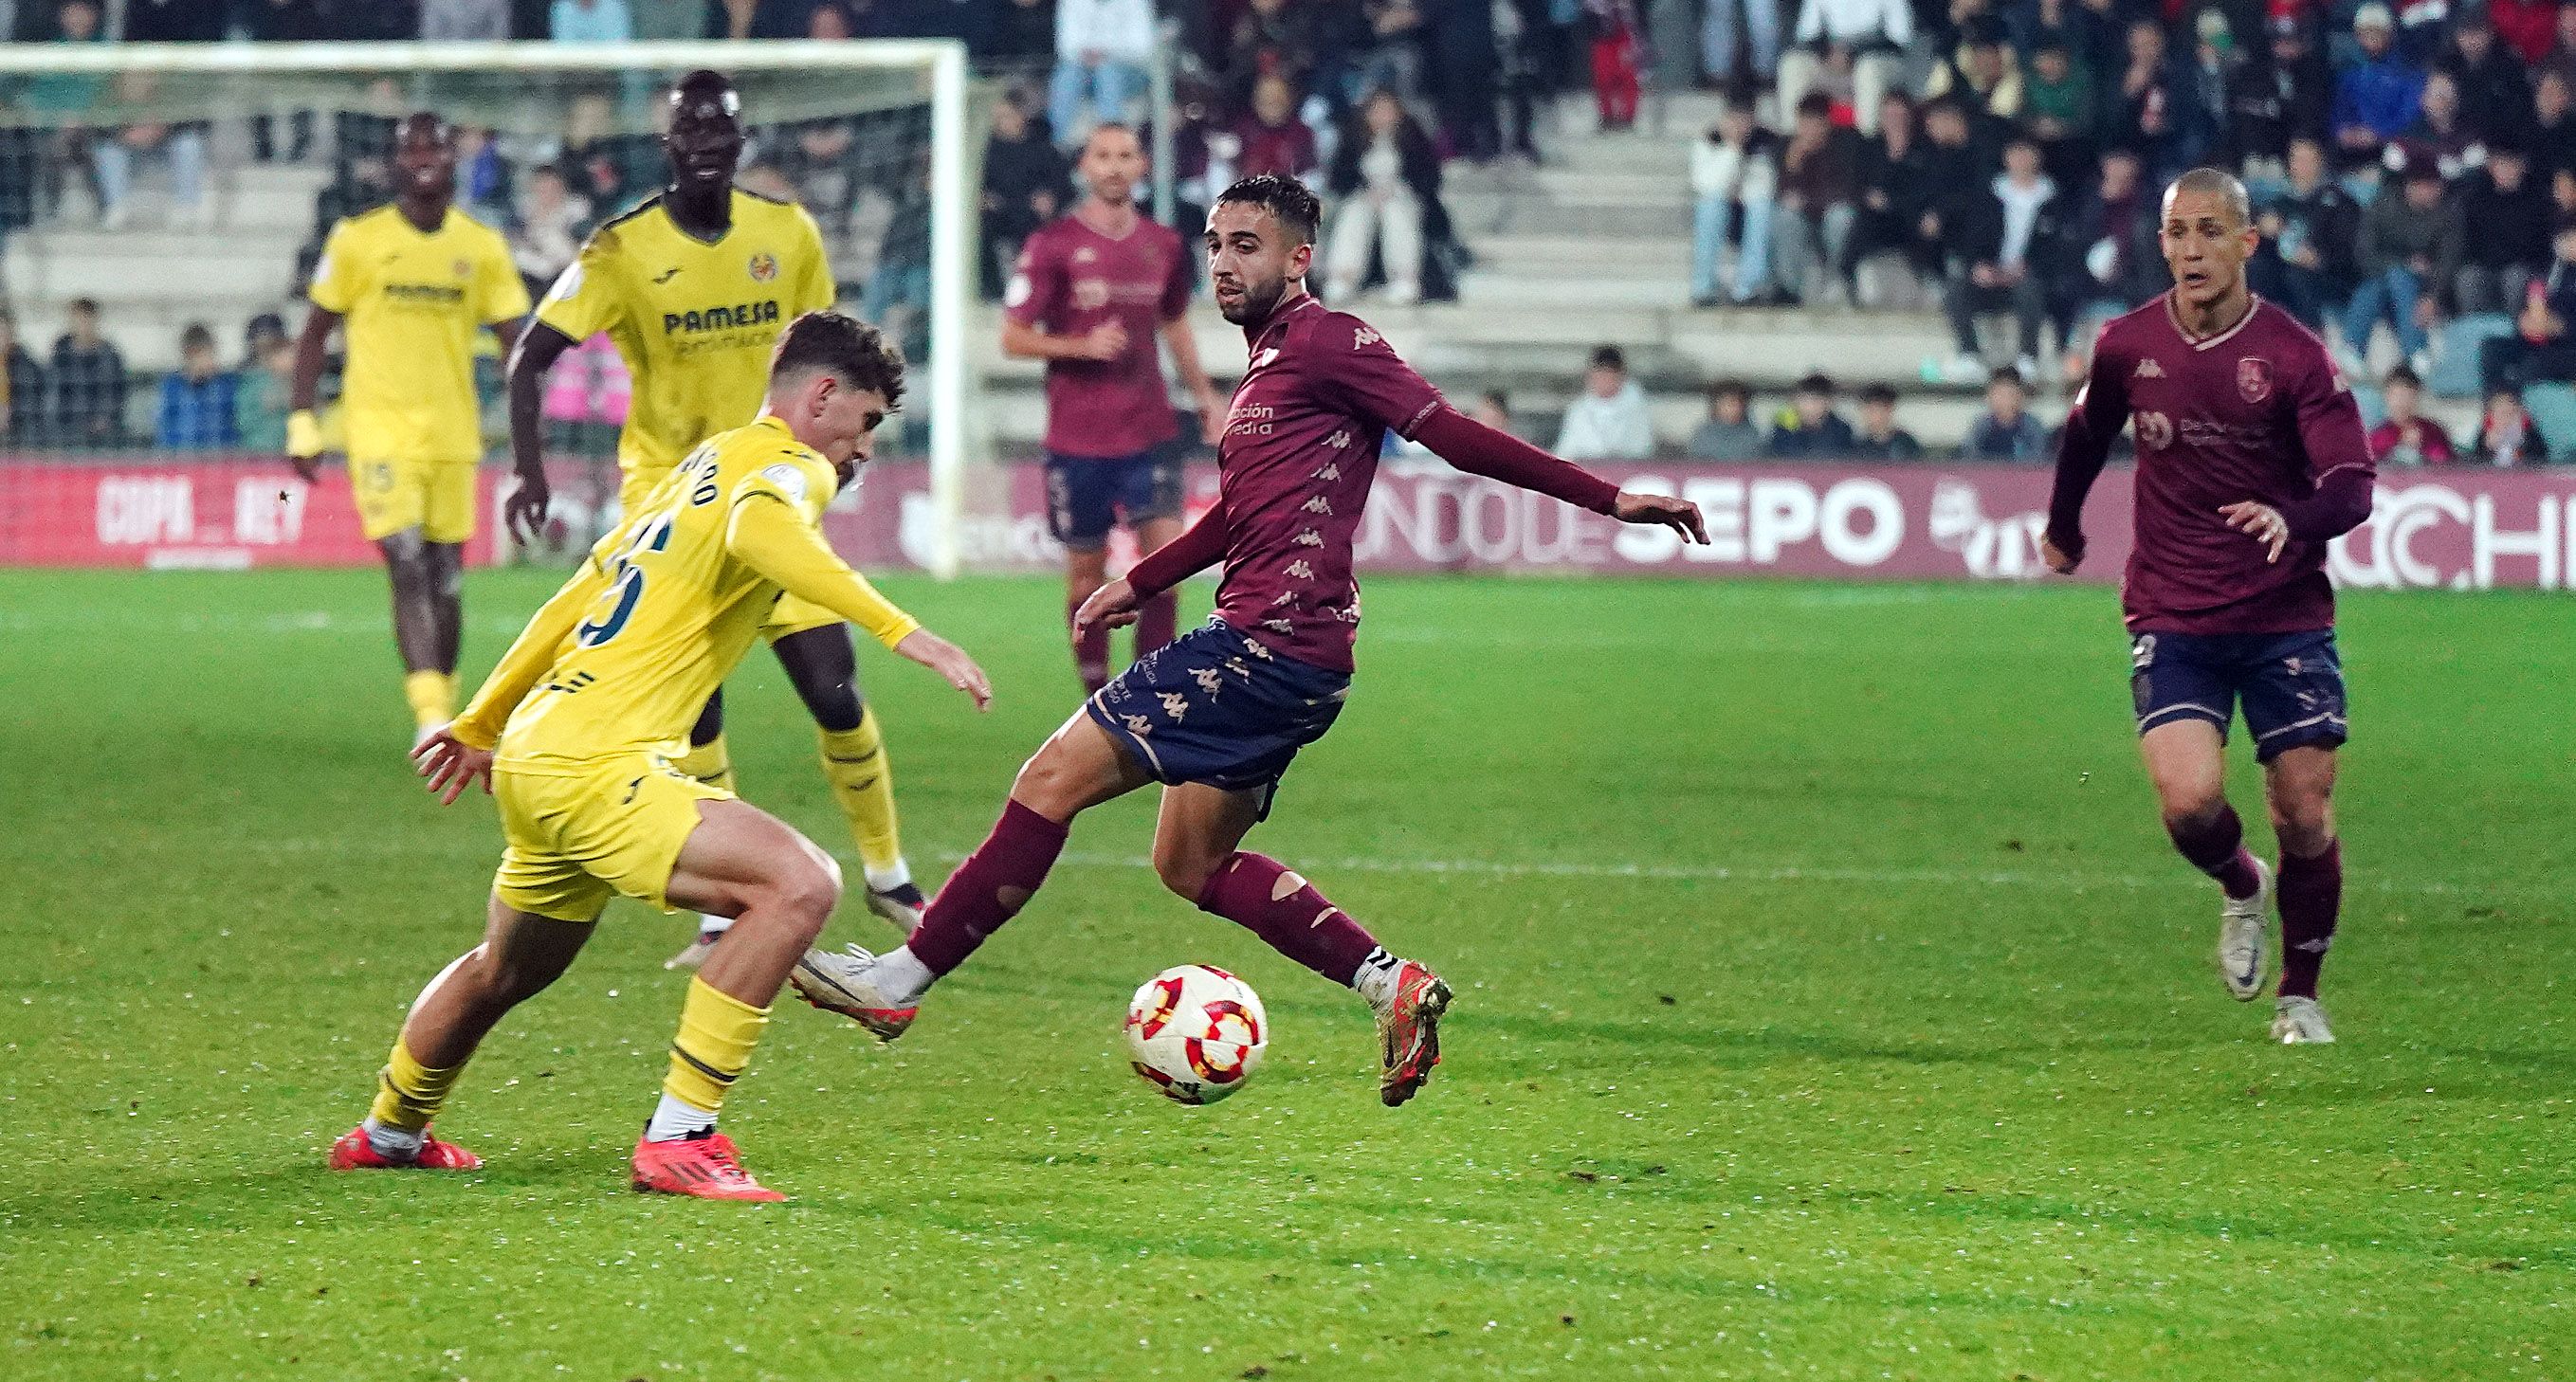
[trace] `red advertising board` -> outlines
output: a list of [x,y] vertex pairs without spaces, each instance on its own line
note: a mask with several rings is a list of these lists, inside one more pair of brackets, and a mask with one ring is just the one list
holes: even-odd
[[[51,463],[0,461],[0,566],[144,568],[373,565],[380,559],[363,537],[345,471],[326,471],[320,483],[307,487],[274,458],[242,461],[218,460]],[[469,562],[489,562],[494,548],[487,524],[468,551]],[[495,470],[486,469],[478,475],[478,509],[488,514]]]

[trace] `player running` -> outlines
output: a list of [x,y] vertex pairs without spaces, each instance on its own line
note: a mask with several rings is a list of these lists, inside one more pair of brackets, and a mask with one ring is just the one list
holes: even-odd
[[2283,949],[2271,1036],[2287,1044],[2334,1040],[2317,998],[2318,972],[2337,925],[2343,874],[2331,803],[2337,750],[2347,739],[2345,690],[2333,630],[2333,591],[2323,571],[2327,542],[2368,518],[2375,475],[2355,401],[2319,341],[2283,310],[2248,293],[2243,269],[2257,242],[2243,185],[2226,172],[2201,167],[2176,180],[2165,192],[2160,241],[2176,287],[2102,329],[2087,381],[2065,426],[2042,555],[2056,572],[2072,573],[2084,556],[2081,506],[2123,424],[2135,421],[2135,535],[2122,592],[2142,753],[2176,850],[2222,886],[2218,966],[2229,993],[2242,1002],[2258,996],[2265,975],[2266,907],[2276,888],[2272,870],[2243,847],[2241,822],[2223,794],[2225,736],[2238,700],[2265,776],[2267,802],[2281,856],[2276,883]]
[[1130,666],[1061,726],[1020,771],[997,827],[944,885],[909,944],[886,955],[810,953],[791,979],[806,1000],[852,1017],[887,1041],[913,1022],[921,998],[1039,890],[1077,813],[1156,781],[1165,784],[1153,855],[1159,876],[1180,897],[1247,927],[1278,951],[1363,995],[1376,1012],[1382,1050],[1381,1100],[1392,1107],[1413,1096],[1438,1060],[1438,1025],[1452,992],[1425,964],[1396,957],[1296,872],[1237,846],[1269,810],[1282,775],[1299,749],[1325,734],[1349,691],[1359,611],[1352,545],[1387,429],[1418,441],[1462,470],[1521,486],[1630,523],[1663,525],[1705,541],[1697,506],[1672,498],[1633,494],[1456,412],[1357,317],[1329,311],[1305,290],[1319,205],[1311,190],[1291,178],[1260,175],[1229,187],[1211,211],[1205,241],[1219,308],[1245,331],[1250,353],[1221,448],[1218,504],[1178,538],[1096,592],[1075,617],[1080,627],[1132,623],[1145,599],[1222,560],[1216,618]]
[[[1190,269],[1180,235],[1140,214],[1132,193],[1146,166],[1136,132],[1111,122],[1090,131],[1078,165],[1088,193],[1071,211],[1029,236],[1007,295],[1001,345],[1007,355],[1047,360],[1046,479],[1050,530],[1067,551],[1067,613],[1077,670],[1087,694],[1101,690],[1109,675],[1109,631],[1104,625],[1076,626],[1073,615],[1106,580],[1106,542],[1113,525],[1123,521],[1135,535],[1140,556],[1167,544],[1181,529],[1182,473],[1173,445],[1177,431],[1154,341],[1159,332],[1201,416],[1203,440],[1213,447],[1221,435],[1225,406],[1201,365],[1186,314],[1191,294]],[[1171,641],[1176,631],[1177,597],[1165,590],[1144,603],[1135,624],[1134,649],[1139,657]]]
[[472,362],[478,329],[489,324],[507,351],[531,307],[503,236],[453,207],[457,155],[451,126],[425,111],[405,118],[395,131],[396,200],[333,224],[312,275],[309,312],[298,340],[290,389],[287,458],[306,483],[315,482],[326,446],[315,410],[330,334],[345,322],[344,411],[347,463],[363,533],[382,553],[390,577],[395,638],[418,735],[453,718],[461,637],[462,548],[475,532],[475,472],[483,447]]
[[[618,442],[622,507],[630,514],[701,440],[751,418],[760,401],[772,345],[789,320],[832,305],[836,290],[817,227],[807,211],[741,190],[732,181],[745,144],[738,94],[722,74],[701,69],[682,78],[668,94],[669,123],[662,141],[671,168],[668,186],[633,211],[603,224],[545,297],[509,368],[510,421],[520,488],[508,506],[513,527],[541,524],[548,501],[540,408],[546,370],[575,343],[606,331],[632,374],[632,404]],[[763,631],[818,730],[822,771],[849,825],[862,863],[869,908],[908,932],[924,904],[902,854],[891,774],[877,719],[858,693],[852,636],[832,613],[788,597]],[[676,767],[698,779],[731,787],[720,689],[710,697]],[[666,966],[685,970],[701,962],[728,922],[714,914],[701,919],[700,934]]]
[[481,1039],[514,1006],[544,989],[574,960],[612,892],[670,910],[676,904],[734,919],[690,982],[660,1101],[633,1153],[633,1188],[714,1199],[780,1200],[743,1170],[715,1120],[726,1090],[744,1071],[787,972],[827,923],[839,896],[839,871],[828,855],[784,823],[677,769],[666,756],[758,633],[783,590],[858,624],[893,650],[938,672],[983,707],[990,689],[974,661],[887,602],[833,554],[818,530],[823,507],[871,453],[873,431],[901,397],[903,360],[870,326],[826,311],[801,317],[783,332],[758,420],[705,442],[605,540],[519,637],[461,718],[435,731],[415,753],[432,789],[450,803],[478,776],[496,797],[507,847],[492,890],[486,939],[436,976],[416,1001],[387,1060],[369,1117],[330,1149],[333,1168],[476,1169],[480,1159],[427,1130]]

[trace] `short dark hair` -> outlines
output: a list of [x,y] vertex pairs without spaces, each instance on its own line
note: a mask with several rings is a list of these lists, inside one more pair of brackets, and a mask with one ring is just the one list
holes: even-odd
[[2400,363],[2389,371],[2383,381],[2383,388],[2402,384],[2420,389],[2423,385],[2420,377],[2408,364]]
[[1709,387],[1709,396],[1712,401],[1732,397],[1750,403],[1751,391],[1746,383],[1738,379],[1729,378],[1716,381]]
[[2206,194],[2218,197],[2239,226],[2252,224],[2252,216],[2249,195],[2243,183],[2231,173],[2216,167],[2203,166],[2190,169],[2175,179],[2168,188],[2163,200],[2168,203],[2176,196],[2183,193]]
[[842,312],[825,310],[806,313],[789,323],[779,337],[771,360],[772,380],[804,371],[828,371],[853,388],[876,390],[885,398],[890,411],[900,407],[906,364],[900,348],[882,335],[877,328]]
[[212,352],[215,348],[215,340],[210,327],[202,322],[191,322],[182,330],[181,345],[182,352],[202,349]]
[[1830,118],[1833,107],[1833,100],[1825,91],[1811,90],[1798,100],[1794,113],[1799,116],[1815,115]]
[[1314,192],[1298,179],[1283,175],[1265,173],[1242,179],[1229,186],[1217,199],[1217,205],[1235,204],[1253,206],[1269,211],[1295,243],[1312,244],[1320,218],[1320,203]]
[[1809,394],[1820,394],[1831,398],[1836,392],[1836,386],[1831,377],[1821,372],[1812,372],[1798,380],[1794,388],[1794,393]]
[[72,299],[67,303],[67,310],[95,316],[100,314],[100,305],[95,298],[85,296]]
[[1086,152],[1092,139],[1105,132],[1124,133],[1132,139],[1138,139],[1141,147],[1141,137],[1134,126],[1124,121],[1114,120],[1105,120],[1094,124],[1085,134],[1081,147]]
[[1893,386],[1884,382],[1874,382],[1863,388],[1859,394],[1859,400],[1863,405],[1878,404],[1893,406],[1898,400],[1899,395]]
[[1626,366],[1623,351],[1615,345],[1605,344],[1597,347],[1590,353],[1587,363],[1588,367],[1613,369],[1625,372]]

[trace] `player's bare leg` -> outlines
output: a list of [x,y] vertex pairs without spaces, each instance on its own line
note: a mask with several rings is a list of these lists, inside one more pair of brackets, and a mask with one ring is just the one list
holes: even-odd
[[2242,822],[2224,795],[2224,747],[2218,726],[2201,719],[2177,719],[2155,726],[2140,738],[2141,752],[2158,797],[2164,825],[2179,854],[2219,883],[2224,897],[2216,965],[2230,995],[2248,1002],[2262,990],[2267,930],[2266,903],[2272,888],[2271,870],[2244,848]]
[[1452,998],[1450,988],[1423,964],[1391,955],[1371,934],[1295,872],[1264,855],[1240,850],[1242,839],[1260,819],[1266,790],[1233,791],[1187,782],[1164,790],[1153,856],[1158,875],[1170,890],[1206,911],[1245,926],[1273,948],[1329,980],[1357,990],[1376,1012],[1382,1059],[1381,1097],[1388,1106],[1401,1105],[1419,1089],[1439,1060],[1438,1024]]
[[2283,751],[2266,766],[2266,801],[2282,854],[2279,891],[2283,954],[2272,1037],[2287,1043],[2331,1042],[2335,1039],[2317,1002],[2318,971],[2338,925],[2343,872],[2331,800],[2338,762],[2333,748],[2303,745]]
[[1086,631],[1074,632],[1074,615],[1106,581],[1106,547],[1087,549],[1068,547],[1066,554],[1066,620],[1078,673],[1086,696],[1098,693],[1108,681],[1110,634],[1106,626],[1096,626]]
[[[1141,601],[1133,634],[1133,656],[1140,658],[1171,642],[1177,634],[1178,592],[1167,590]],[[1183,525],[1178,516],[1148,518],[1134,527],[1140,557],[1168,544],[1180,535]]]
[[963,861],[932,901],[921,926],[904,946],[879,957],[853,945],[843,954],[810,953],[791,979],[800,995],[813,1005],[849,1016],[884,1041],[898,1038],[916,1017],[921,996],[1027,904],[1043,882],[1064,845],[1072,818],[1081,812],[1153,781],[1085,712],[1078,711],[1021,767],[1001,818],[983,843]]
[[837,623],[779,636],[771,647],[818,729],[820,763],[835,800],[848,822],[862,866],[868,908],[907,935],[917,927],[928,901],[914,883],[902,850],[891,766],[878,719],[857,688],[854,643],[849,626]]
[[418,1166],[433,1169],[475,1169],[482,1163],[469,1152],[430,1137],[427,1128],[481,1040],[515,1005],[542,991],[564,972],[595,929],[592,923],[553,919],[515,910],[494,897],[490,902],[485,940],[438,972],[417,997],[378,1081],[378,1091],[368,1118],[333,1147],[330,1162],[336,1170]]
[[[690,731],[688,751],[671,764],[676,770],[698,781],[732,791],[736,782],[725,739],[723,693],[721,687],[710,697]],[[704,913],[698,917],[698,930],[690,943],[664,963],[665,970],[694,971],[704,962],[719,937],[734,923],[731,917]]]
[[392,620],[397,651],[405,671],[405,696],[415,715],[417,731],[424,732],[453,718],[455,707],[454,670],[461,615],[442,615],[442,600],[452,610],[458,602],[453,573],[443,580],[439,553],[456,554],[455,546],[427,543],[419,528],[408,528],[382,538],[377,545],[387,567],[392,599]]

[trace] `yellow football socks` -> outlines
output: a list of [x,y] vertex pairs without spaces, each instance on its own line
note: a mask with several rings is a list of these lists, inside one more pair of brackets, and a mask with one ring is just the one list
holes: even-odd
[[417,726],[425,729],[446,723],[454,718],[455,678],[450,674],[433,671],[415,671],[406,674],[404,681],[405,698],[414,712]]
[[700,782],[730,790],[734,788],[734,777],[724,736],[720,733],[706,745],[690,747],[684,754],[672,760],[672,766],[680,772]]
[[847,731],[819,730],[821,764],[836,801],[848,819],[861,861],[870,874],[882,874],[894,868],[902,857],[890,765],[873,711],[863,707],[859,725]]
[[379,1126],[417,1133],[433,1119],[465,1067],[432,1070],[420,1065],[399,1037],[380,1073],[378,1090],[369,1113],[372,1119]]
[[719,1109],[726,1091],[747,1067],[750,1055],[770,1017],[770,1009],[751,1006],[710,986],[703,978],[693,977],[688,987],[678,1033],[673,1043],[663,1091],[670,1097],[711,1115]]

